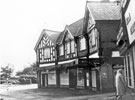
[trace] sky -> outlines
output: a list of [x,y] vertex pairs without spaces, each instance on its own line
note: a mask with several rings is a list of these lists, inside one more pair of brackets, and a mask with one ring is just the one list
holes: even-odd
[[34,48],[43,29],[47,29],[57,31],[63,31],[65,27],[65,25],[68,25],[80,19],[85,16],[84,15],[86,2],[86,0],[0,0],[0,67],[2,66],[3,67],[9,64],[14,68],[14,71],[20,71],[27,67],[31,64],[35,62],[36,62],[36,54],[34,50]]
[[66,24],[70,24],[78,20],[84,16],[86,0],[0,0],[0,66],[4,67],[5,66],[9,64],[13,67],[15,71],[20,71],[27,67],[31,64],[36,61],[36,52],[35,54],[34,48],[42,31],[42,29],[48,29],[56,31],[63,31]]

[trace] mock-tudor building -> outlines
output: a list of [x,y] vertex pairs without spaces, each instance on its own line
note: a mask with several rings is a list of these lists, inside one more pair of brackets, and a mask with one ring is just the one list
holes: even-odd
[[43,30],[40,36],[34,49],[35,49],[36,53],[37,57],[36,55],[38,67],[37,69],[38,81],[38,86],[41,87],[46,87],[50,85],[52,86],[52,85],[56,86],[56,76],[55,65],[57,56],[56,52],[57,54],[56,49],[56,41],[60,33],[60,32],[53,31],[51,30],[43,29]]
[[[87,88],[93,91],[111,91],[115,89],[114,84],[114,68],[117,68],[118,65],[122,65],[123,64],[123,60],[119,55],[118,49],[116,44],[116,40],[119,29],[121,16],[121,10],[120,5],[116,2],[105,2],[91,1],[87,1],[86,3],[85,12],[85,17],[69,25],[66,25],[64,31],[62,32],[58,32],[47,30],[43,30],[39,39],[36,45],[35,50],[37,54],[37,61],[39,65],[38,71],[38,81],[39,87],[44,86],[55,86],[59,87],[80,88]],[[48,37],[49,41],[51,41],[50,46],[46,45],[47,43],[49,43],[44,41],[48,41],[43,37]],[[45,46],[42,42],[43,41],[45,42]],[[50,52],[50,54],[47,53]]]
[[[61,87],[65,86],[71,88],[77,88],[79,86],[84,87],[84,82],[81,77],[82,76],[79,76],[78,77],[78,73],[80,74],[79,75],[82,75],[78,71],[78,51],[77,53],[78,47],[77,40],[76,38],[79,33],[80,35],[80,28],[82,27],[83,23],[83,19],[81,19],[69,25],[66,25],[66,26],[63,32],[61,32],[60,36],[59,36],[57,41],[58,45],[58,58],[57,69],[59,73],[58,74],[59,84]],[[85,45],[85,43],[82,44]],[[83,50],[83,47],[82,48]]]
[[[117,41],[118,39],[117,43],[119,47],[120,55],[124,56],[124,65],[125,79],[127,83],[128,88],[127,90],[131,90],[132,93],[135,93],[135,11],[134,13],[135,9],[134,5],[135,1],[133,0],[122,0],[121,4],[122,8],[122,17],[120,26],[119,30],[119,34],[117,36]],[[129,92],[131,91],[127,91]]]
[[89,48],[88,55],[89,55],[88,59],[88,63],[90,68],[90,72],[91,78],[90,78],[92,83],[90,84],[92,89],[92,90],[99,91],[107,91],[115,89],[114,86],[114,72],[113,74],[114,69],[112,68],[117,68],[118,65],[123,65],[123,58],[119,56],[119,52],[116,43],[117,36],[120,23],[121,15],[121,9],[120,4],[119,4],[116,2],[104,2],[92,1],[88,1],[86,2],[84,26],[83,30],[84,36],[88,37],[88,39],[86,38],[88,42]]

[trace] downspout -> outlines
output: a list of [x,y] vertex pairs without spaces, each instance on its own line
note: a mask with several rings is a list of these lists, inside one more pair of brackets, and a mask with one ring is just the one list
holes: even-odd
[[60,76],[59,73],[60,75],[58,67],[59,55],[59,49],[58,51],[59,47],[57,43],[56,45],[56,56],[55,65],[56,77],[56,87],[60,87]]

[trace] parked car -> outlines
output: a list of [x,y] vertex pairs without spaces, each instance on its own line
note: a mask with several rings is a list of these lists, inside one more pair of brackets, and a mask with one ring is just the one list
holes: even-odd
[[13,79],[9,79],[8,82],[9,83],[14,84],[18,84],[21,83],[17,80]]

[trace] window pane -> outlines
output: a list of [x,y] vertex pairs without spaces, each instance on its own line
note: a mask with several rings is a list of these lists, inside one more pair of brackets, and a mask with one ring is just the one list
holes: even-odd
[[71,53],[70,52],[70,42],[69,42],[66,44],[67,48],[67,54]]
[[80,50],[82,50],[86,49],[86,41],[84,37],[80,39]]
[[50,58],[50,48],[45,48],[44,51],[44,57],[46,58]]
[[63,48],[64,50],[63,45],[61,45],[60,48],[60,55],[64,55],[64,53]]
[[72,41],[71,44],[71,51],[72,53],[75,52],[75,48],[74,41]]

